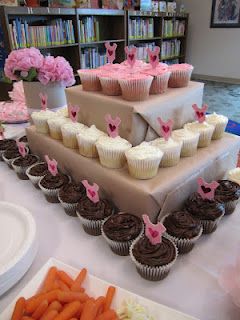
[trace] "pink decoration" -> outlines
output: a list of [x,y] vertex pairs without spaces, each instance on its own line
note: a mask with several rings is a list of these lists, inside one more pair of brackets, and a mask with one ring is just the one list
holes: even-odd
[[168,141],[171,135],[172,131],[173,124],[173,120],[171,119],[170,119],[166,122],[165,122],[160,118],[162,117],[158,117],[157,119],[160,125],[160,132],[163,137],[166,140],[164,141]]
[[49,160],[51,159],[47,156],[49,155],[45,155],[45,159],[47,163],[48,167],[48,171],[54,176],[56,176],[58,173],[58,167],[57,169],[58,164],[56,160],[55,159]]
[[205,120],[206,116],[206,112],[208,108],[208,105],[205,104],[201,107],[203,108],[198,108],[197,104],[195,104],[191,107],[194,109],[195,113],[195,117],[196,119],[199,123],[203,123]]
[[69,114],[70,119],[74,122],[77,122],[78,116],[78,114],[80,110],[79,106],[75,105],[73,105],[69,104],[68,108]]
[[130,50],[126,45],[125,50],[125,52],[127,56],[127,61],[129,65],[133,68],[135,64],[136,60],[137,48],[135,47],[130,48]]
[[159,222],[156,224],[152,224],[150,220],[148,215],[144,215],[142,216],[145,224],[145,234],[146,236],[149,240],[152,245],[156,245],[161,243],[162,241],[162,235],[166,230],[166,229],[163,224]]
[[91,186],[87,180],[83,180],[82,183],[84,186],[86,190],[87,197],[94,203],[100,202],[99,201],[99,193],[98,195],[99,186],[95,183],[92,185]]
[[116,57],[116,52],[117,44],[115,43],[112,44],[114,45],[110,45],[110,43],[108,42],[105,43],[107,57],[108,61],[108,63],[112,64],[114,61]]
[[198,191],[197,191],[202,198],[203,199],[213,200],[214,198],[215,191],[219,184],[218,182],[214,181],[210,183],[206,183],[203,178],[199,177],[197,181],[198,183]]
[[28,151],[26,148],[26,146],[24,142],[19,142],[21,141],[17,140],[16,143],[18,147],[19,152],[23,158],[24,157],[27,155]]
[[156,46],[152,52],[148,47],[147,50],[148,55],[149,59],[149,62],[154,70],[157,67],[159,63],[159,59],[160,47]]
[[115,138],[119,135],[118,129],[121,122],[121,119],[117,116],[114,120],[109,113],[105,117],[105,119],[107,123],[107,131],[110,137]]
[[40,93],[39,96],[41,100],[41,108],[44,112],[45,110],[46,112],[47,106],[48,97],[47,94]]

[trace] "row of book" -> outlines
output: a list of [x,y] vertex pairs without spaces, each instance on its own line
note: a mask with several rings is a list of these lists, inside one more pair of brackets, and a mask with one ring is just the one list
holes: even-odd
[[166,37],[179,36],[183,36],[185,33],[185,21],[179,20],[166,20],[164,21],[163,30],[163,36]]
[[181,41],[176,39],[175,40],[167,41],[163,41],[161,47],[161,59],[165,59],[171,57],[179,56],[180,54],[181,45]]
[[72,20],[61,20],[63,19],[50,20],[49,25],[39,26],[30,26],[26,20],[17,18],[9,24],[10,36],[13,48],[16,49],[34,46],[35,47],[42,47],[58,45],[75,43],[74,29]]
[[148,38],[152,38],[154,35],[154,25],[153,18],[144,18],[146,19],[140,18],[133,18],[135,19],[130,19],[129,26],[129,38],[131,39]]
[[148,63],[148,56],[147,49],[153,50],[155,46],[156,46],[154,42],[152,42],[148,43],[136,44],[135,46],[137,49],[137,59],[147,61]]
[[91,48],[85,48],[81,50],[81,68],[84,69],[92,68],[96,68],[103,65],[107,63],[106,51],[105,49]]
[[91,17],[84,17],[78,21],[79,25],[80,35],[80,40],[82,43],[86,43],[95,41],[99,41],[100,38],[99,33],[99,22],[95,17],[89,16]]

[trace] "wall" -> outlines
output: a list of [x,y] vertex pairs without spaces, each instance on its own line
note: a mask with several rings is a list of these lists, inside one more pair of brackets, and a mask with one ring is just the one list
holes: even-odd
[[184,4],[187,11],[190,15],[187,49],[187,61],[195,66],[194,74],[196,74],[228,78],[240,79],[240,28],[222,29],[210,28],[210,21],[212,0],[182,0],[178,2]]

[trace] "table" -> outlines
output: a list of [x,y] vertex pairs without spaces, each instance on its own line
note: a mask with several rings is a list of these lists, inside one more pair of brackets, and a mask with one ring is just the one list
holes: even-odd
[[167,278],[161,282],[150,282],[143,279],[138,275],[129,257],[121,257],[112,253],[102,237],[93,237],[88,235],[82,230],[80,222],[77,218],[68,217],[59,204],[51,204],[46,201],[41,191],[35,189],[29,181],[22,181],[17,178],[14,172],[7,167],[5,163],[0,163],[0,200],[8,201],[25,207],[32,212],[37,224],[39,243],[39,248],[37,256],[31,268],[20,282],[8,292],[0,298],[0,312],[4,309],[50,257],[54,257],[77,268],[87,267],[90,273],[138,294],[163,304],[194,316],[202,320],[239,320],[240,310],[235,306],[218,285],[217,280],[219,270],[228,263],[232,263],[239,252],[240,244],[240,205],[232,216],[225,217],[216,232],[211,235],[202,237],[192,252],[184,256],[179,257],[175,265]]

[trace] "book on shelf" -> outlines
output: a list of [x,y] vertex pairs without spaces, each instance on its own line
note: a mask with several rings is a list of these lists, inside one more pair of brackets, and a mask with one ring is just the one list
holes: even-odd
[[28,24],[30,23],[26,20],[17,18],[9,24],[10,36],[11,43],[13,48],[16,49],[34,46],[35,47],[45,47],[50,46],[67,44],[71,44],[75,43],[74,29],[72,20],[68,20],[56,19],[50,21],[48,25],[37,26]]
[[185,32],[185,21],[180,20],[176,19],[177,20],[164,20],[163,29],[163,36],[166,37],[180,36],[184,36]]
[[173,59],[171,60],[165,60],[167,61],[163,60],[161,61],[169,65],[178,64],[180,63],[179,59]]
[[181,41],[176,39],[175,40],[165,41],[162,42],[161,49],[161,59],[166,59],[172,57],[179,56],[180,54],[181,45]]
[[6,60],[8,53],[7,55],[7,51],[5,47],[4,34],[4,33],[1,22],[0,20],[0,79],[1,81],[4,77],[4,72],[5,58]]
[[144,18],[136,17],[138,18],[130,19],[129,24],[129,38],[132,39],[150,38],[154,37],[154,25],[153,18]]
[[99,27],[99,22],[97,18],[96,17],[88,16],[90,17],[86,17],[80,18],[78,22],[79,26],[80,38],[80,42],[85,43],[97,41],[99,41],[100,37],[99,32],[100,34]]
[[102,48],[85,48],[81,50],[81,68],[84,69],[92,68],[96,68],[103,65],[107,63],[106,50]]
[[[153,50],[156,45],[155,42],[151,42],[147,43],[136,44],[134,45],[137,49],[137,59],[139,60],[143,60],[147,62],[148,62],[148,56],[147,49]],[[129,47],[133,47],[133,45],[132,45]]]

